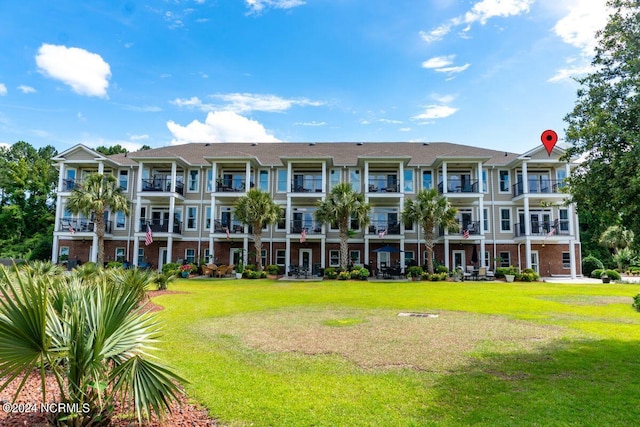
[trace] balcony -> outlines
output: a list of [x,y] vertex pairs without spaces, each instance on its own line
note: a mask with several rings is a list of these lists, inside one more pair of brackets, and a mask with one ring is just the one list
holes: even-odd
[[[528,194],[556,194],[561,193],[566,184],[565,180],[541,180],[536,179],[527,181],[529,189]],[[512,186],[513,197],[516,197],[525,194],[524,189],[524,181],[519,181]]]
[[233,177],[231,178],[220,178],[216,180],[216,192],[233,192],[237,193],[246,191],[246,177]]
[[[457,221],[459,226],[459,230],[457,233],[449,232],[449,235],[452,236],[458,235],[465,239],[472,236],[476,236],[480,235],[480,221]],[[444,228],[439,227],[438,234],[440,236],[444,236]]]
[[[568,236],[570,234],[569,229],[569,220],[560,220],[556,222],[547,222],[533,221],[530,223],[531,231],[531,236],[548,236],[550,237],[554,235]],[[526,236],[525,223],[515,223],[515,237],[522,237]],[[554,230],[552,234],[550,234],[552,230]]]
[[309,177],[300,175],[294,175],[294,178],[291,182],[291,190],[294,193],[322,192],[322,176]]
[[60,190],[67,192],[74,190],[76,187],[80,185],[79,181],[75,179],[63,179],[62,184],[62,189]]
[[399,186],[396,179],[380,178],[375,179],[368,179],[368,192],[373,193],[378,193],[376,192],[385,193],[383,192],[392,193],[399,193]]
[[400,235],[400,223],[396,222],[382,221],[372,221],[369,225],[367,229],[367,234],[373,235],[377,234],[381,238],[387,235]]
[[304,220],[292,220],[290,224],[291,226],[291,233],[301,233],[304,229],[307,235],[322,234],[322,226],[316,222]]
[[227,229],[229,233],[244,233],[244,225],[239,222],[235,221],[228,221],[214,220],[214,228],[213,233],[227,233]]
[[[142,179],[142,192],[171,192],[172,178],[161,178],[158,177],[150,179]],[[184,184],[178,180],[175,184],[175,192],[181,195],[184,195]]]
[[[169,220],[151,219],[152,220],[141,219],[140,222],[139,232],[146,232],[148,224],[153,233],[169,233]],[[173,228],[171,232],[177,234],[182,234],[182,221],[174,221]]]
[[[447,193],[479,193],[479,180],[448,180],[447,185]],[[440,194],[444,193],[444,183],[442,182],[438,184],[438,191]]]
[[[94,232],[95,227],[95,223],[87,219],[62,218],[60,221],[60,231],[65,231],[74,234],[77,232]],[[105,233],[112,233],[112,221],[105,221]]]

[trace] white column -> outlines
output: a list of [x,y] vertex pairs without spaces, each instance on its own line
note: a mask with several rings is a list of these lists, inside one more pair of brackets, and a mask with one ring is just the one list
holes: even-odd
[[290,265],[291,244],[290,239],[287,235],[286,239],[285,248],[285,275],[287,275],[289,271]]
[[322,176],[321,187],[322,193],[326,193],[327,191],[327,168],[326,161],[322,161]]
[[98,164],[98,173],[103,174],[104,172],[104,164],[101,160]]
[[251,175],[251,168],[250,161],[248,161],[246,162],[245,171],[245,192],[246,192],[250,189]]
[[134,238],[134,247],[133,249],[134,253],[132,257],[132,264],[136,266],[137,268],[138,264],[138,254],[140,247],[140,242],[138,238]]
[[[365,195],[368,194],[369,190],[369,162],[365,160],[364,165],[364,173],[365,187],[364,185],[365,191]],[[364,196],[367,198],[367,204],[368,202],[368,196]]]
[[[94,234],[92,238],[92,245],[91,262],[95,263],[97,262],[98,242],[98,238],[97,233],[94,232]],[[103,266],[98,266],[101,267]]]
[[176,190],[177,169],[177,165],[175,161],[172,162],[171,171],[171,177],[170,192],[174,193]]
[[447,193],[448,184],[447,183],[447,163],[445,162],[443,162],[442,167],[442,181],[443,189],[442,194]]
[[[322,268],[326,268],[326,242],[324,237],[320,239],[321,249],[321,266]],[[368,246],[368,242],[366,242],[365,245],[365,251]]]
[[[484,197],[482,177],[482,169],[483,167],[482,162],[478,162],[479,189],[480,196],[478,202],[479,200],[479,210],[478,214],[479,222],[479,235],[481,236],[480,241],[480,265],[484,267],[489,267],[489,265],[485,265],[485,261],[484,256],[486,250],[484,237],[483,239],[484,233]],[[489,183],[487,183],[487,191],[493,191],[493,188],[489,187]]]
[[449,240],[445,238],[444,243],[444,262],[447,267],[450,268],[450,264],[449,255],[450,249]]
[[525,231],[525,264],[526,268],[531,268],[531,226],[530,222],[529,201],[529,191],[528,180],[527,165],[526,161],[523,161],[522,168],[523,189],[524,195],[524,209]]
[[[172,245],[173,239],[172,235],[174,227],[175,205],[175,198],[172,194],[169,199],[170,204],[169,209],[169,214],[168,235],[169,237],[167,241],[167,262],[172,262],[173,258],[172,251]],[[173,187],[175,183],[173,180],[172,187]]]
[[218,163],[214,162],[212,164],[212,179],[213,181],[212,186],[212,190],[214,193],[217,192],[217,178],[218,180],[217,171],[217,164]]
[[52,252],[52,263],[56,264],[58,262],[59,244],[59,237],[55,232],[53,237]]
[[293,179],[292,170],[292,163],[290,162],[288,162],[287,167],[287,183],[286,185],[287,191],[289,194],[292,190],[292,177]]
[[404,164],[405,163],[401,162],[399,164],[399,185],[398,192],[400,193],[404,193]]

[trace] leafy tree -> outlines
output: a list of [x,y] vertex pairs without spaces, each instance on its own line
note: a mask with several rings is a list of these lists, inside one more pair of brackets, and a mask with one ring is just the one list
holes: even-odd
[[640,216],[636,214],[640,209],[640,103],[639,83],[640,79],[640,4],[634,0],[609,0],[608,4],[613,11],[605,28],[597,33],[598,43],[592,63],[593,72],[577,80],[580,85],[574,109],[564,118],[567,123],[566,140],[572,144],[567,151],[565,159],[575,156],[583,156],[585,160],[574,169],[569,180],[569,188],[581,218],[589,218],[593,233],[596,237],[610,224],[620,224],[636,233],[640,233]]
[[129,203],[120,186],[116,178],[111,175],[104,175],[100,173],[94,173],[89,175],[84,183],[80,186],[76,186],[73,190],[67,201],[67,209],[74,214],[81,213],[88,217],[93,217],[94,221],[94,231],[98,238],[97,262],[99,266],[102,266],[104,261],[104,244],[105,224],[104,215],[107,210],[114,212],[120,211],[129,214]]
[[402,215],[402,220],[405,225],[416,223],[422,228],[425,242],[427,261],[427,269],[430,274],[434,274],[433,255],[434,241],[436,237],[437,228],[440,226],[451,231],[455,232],[459,231],[459,225],[456,219],[457,209],[451,206],[448,200],[444,197],[438,194],[437,189],[424,189],[419,191],[415,200],[410,199],[406,200]]
[[622,270],[623,263],[632,256],[631,251],[626,251],[623,256],[622,251],[629,248],[633,243],[634,239],[634,235],[633,231],[625,229],[623,226],[615,225],[607,228],[600,238],[599,243],[604,246],[612,250],[619,269]]
[[116,154],[123,154],[128,152],[128,150],[117,143],[116,145],[109,147],[103,146],[99,146],[95,148],[96,151],[106,156]]
[[150,146],[145,144],[145,145],[142,146],[139,150],[139,151],[150,150],[151,148]]
[[347,269],[349,261],[349,252],[348,248],[349,228],[352,219],[362,228],[366,226],[370,221],[370,205],[365,202],[363,194],[354,191],[349,183],[340,183],[333,187],[333,188],[326,198],[318,203],[318,207],[315,212],[315,217],[316,221],[322,224],[328,223],[331,224],[335,223],[338,225],[340,241],[340,264],[342,269]]
[[239,221],[252,227],[256,257],[256,265],[257,271],[262,271],[261,257],[262,245],[262,228],[266,225],[270,225],[274,224],[280,219],[282,211],[281,207],[276,204],[269,193],[260,190],[256,188],[251,188],[246,195],[238,199],[235,204],[234,211],[234,217]]
[[[127,270],[106,274],[102,271],[80,277],[62,275],[59,269],[51,264],[40,263],[26,266],[11,274],[0,265],[0,379],[0,390],[4,390],[12,380],[36,371],[41,377],[43,403],[47,401],[45,382],[48,373],[53,375],[62,403],[78,404],[82,410],[77,413],[56,412],[52,415],[55,425],[78,426],[107,426],[116,403],[129,404],[134,408],[139,421],[150,418],[151,412],[162,415],[180,392],[176,382],[183,379],[153,359],[151,355],[160,335],[159,325],[153,314],[145,313],[144,290],[153,280],[153,276],[141,270]],[[20,393],[25,382],[20,382],[16,395]]]

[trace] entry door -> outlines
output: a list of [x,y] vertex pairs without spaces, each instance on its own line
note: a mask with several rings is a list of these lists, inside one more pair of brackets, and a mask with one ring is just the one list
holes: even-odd
[[377,265],[378,271],[381,267],[382,268],[390,267],[390,253],[388,252],[378,252],[377,261]]
[[167,263],[167,248],[162,246],[159,250],[158,265],[158,271],[162,271],[162,268],[165,263]]
[[230,253],[230,257],[228,258],[232,261],[229,263],[235,266],[239,265],[241,260],[242,254],[242,249],[240,248],[231,248]]
[[539,255],[538,251],[531,251],[531,267],[535,272],[539,273]]
[[300,249],[299,262],[300,269],[301,268],[305,268],[309,270],[310,271],[312,264],[312,249]]
[[453,252],[452,250],[453,258],[453,269],[455,269],[460,266],[464,271],[466,267],[465,260],[465,251],[458,250],[454,250]]

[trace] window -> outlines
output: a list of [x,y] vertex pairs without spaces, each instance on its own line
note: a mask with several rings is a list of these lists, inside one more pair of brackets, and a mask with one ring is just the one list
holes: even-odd
[[556,232],[568,232],[569,230],[569,224],[568,209],[560,209],[559,212],[559,230],[556,230]]
[[431,189],[432,187],[432,172],[430,171],[423,171],[422,176],[422,185],[423,189]]
[[259,173],[259,181],[258,186],[259,184],[259,189],[263,191],[268,191],[269,189],[269,172],[266,170],[260,170]]
[[405,266],[411,265],[412,263],[415,259],[415,255],[414,251],[405,251]]
[[500,170],[499,173],[499,191],[502,192],[509,192],[510,190],[510,178],[509,171],[507,170]]
[[117,211],[115,217],[116,215],[116,223],[115,228],[118,229],[124,229],[126,226],[126,217],[123,211]]
[[335,186],[340,183],[340,170],[336,169],[332,169],[330,172],[329,183],[329,192]]
[[144,262],[145,259],[144,248],[139,248],[138,251],[138,261],[137,259],[138,265],[140,265]]
[[499,252],[499,256],[500,260],[498,267],[508,267],[511,265],[510,256],[510,252]]
[[356,214],[352,214],[351,216],[350,225],[350,229],[356,231],[360,229]]
[[287,178],[287,170],[285,169],[278,169],[277,172],[277,192],[286,192],[288,191]]
[[266,249],[262,249],[260,254],[261,258],[261,262],[263,267],[265,267],[267,264],[267,253]]
[[490,266],[490,252],[486,251],[484,253],[484,265],[489,266]]
[[119,262],[124,262],[125,260],[125,248],[121,247],[115,249],[115,260]]
[[412,169],[405,169],[404,172],[404,192],[414,193],[414,170]]
[[407,225],[405,225],[405,231],[414,231],[414,226],[413,222]]
[[281,211],[281,215],[279,220],[277,224],[277,230],[285,230],[286,228],[286,208],[282,208]]
[[511,213],[510,209],[506,209],[502,208],[501,210],[500,208],[501,222],[501,231],[511,231],[511,224],[510,213]]
[[276,264],[280,266],[284,266],[286,263],[286,250],[282,249],[278,249],[277,251],[276,249]]
[[481,174],[482,178],[482,191],[483,193],[487,193],[488,192],[488,188],[487,181],[488,183],[487,175],[487,171],[483,169]]
[[189,170],[189,174],[188,191],[191,192],[196,192],[198,191],[199,171],[197,170]]
[[489,209],[485,208],[483,210],[483,230],[486,232],[490,231],[489,230],[489,217],[488,210]]
[[68,260],[69,254],[69,247],[65,246],[59,248],[59,260],[64,261],[64,260]]
[[354,265],[361,264],[360,251],[358,250],[351,250],[350,253],[349,259]]
[[566,169],[558,169],[556,172],[557,186],[557,190],[561,189],[565,186],[566,174]]
[[197,207],[196,207],[191,206],[187,207],[187,218],[186,229],[188,229],[193,230],[197,228]]
[[209,248],[205,248],[204,251],[204,259],[205,259],[207,263],[212,263],[211,254],[210,255],[210,250]]
[[563,252],[562,255],[562,260],[563,268],[566,269],[570,269],[571,265],[570,252]]
[[333,267],[338,267],[340,264],[340,251],[338,250],[330,250],[329,253],[329,265]]
[[349,181],[353,190],[357,192],[361,192],[361,183],[360,170],[358,169],[350,169],[349,172]]
[[212,209],[211,211],[211,206],[207,206],[206,208],[205,206],[205,223],[204,227],[206,230],[210,230],[211,228],[211,215]]
[[185,250],[185,260],[189,263],[195,263],[195,249],[191,248],[189,248]]
[[126,192],[128,189],[128,171],[126,170],[120,170],[119,173],[119,185],[122,190]]
[[207,187],[207,192],[212,192],[213,188],[213,170],[212,168],[208,168],[207,171],[207,184],[206,189]]

